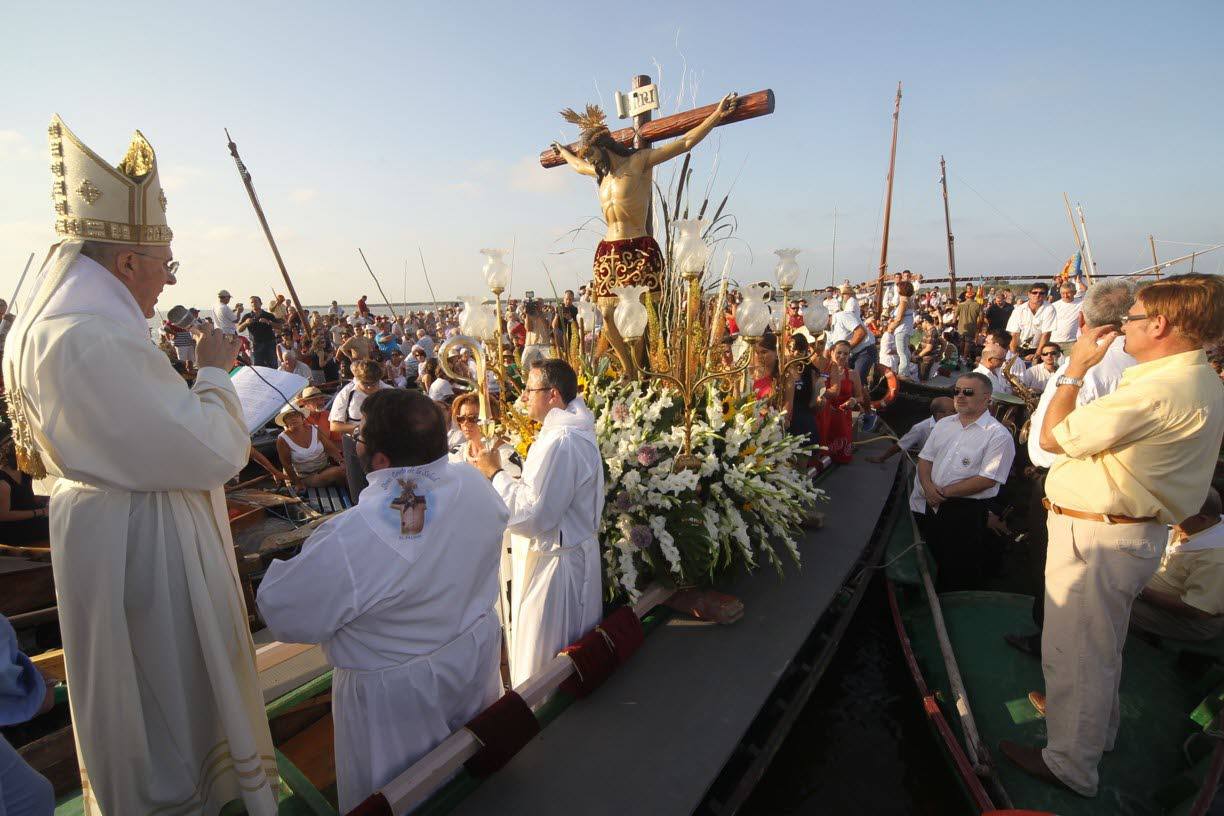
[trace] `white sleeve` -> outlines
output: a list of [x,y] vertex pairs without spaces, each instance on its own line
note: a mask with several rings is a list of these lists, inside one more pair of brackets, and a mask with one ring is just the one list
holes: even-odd
[[936,423],[923,446],[919,454],[919,458],[926,460],[933,463],[939,454],[936,443],[939,432],[938,423]]
[[1040,340],[1040,334],[1050,332],[1052,332],[1056,324],[1056,312],[1052,305],[1048,304],[1041,311],[1041,319],[1035,328],[1036,339]]
[[1005,328],[1009,333],[1014,334],[1020,330],[1020,308],[1018,307],[1012,310]]
[[250,443],[239,398],[226,372],[213,367],[200,368],[194,388],[188,389],[164,353],[141,338],[118,333],[100,319],[70,329],[60,341],[52,344],[36,368],[38,404],[46,407],[40,424],[52,447],[51,455],[67,478],[135,492],[181,490],[213,490],[234,476],[249,460]]
[[331,407],[329,415],[329,421],[334,422],[346,422],[350,421],[348,417],[348,407],[352,392],[352,388],[345,386],[337,395]]
[[299,554],[288,560],[274,560],[268,567],[257,593],[257,604],[261,616],[274,636],[281,641],[295,643],[320,643],[333,637],[336,632],[360,613],[356,592],[356,584],[342,532],[346,526],[342,517],[312,534]]
[[544,453],[545,458],[531,476],[530,482],[526,479],[513,480],[505,471],[494,477],[493,486],[509,510],[510,517],[507,528],[511,533],[532,539],[534,548],[536,539],[546,539],[541,542],[545,547],[552,543],[550,533],[559,527],[565,512],[571,505],[579,478],[580,463],[576,444],[562,444],[558,439]]
[[982,463],[977,475],[991,479],[1001,485],[1006,482],[1014,458],[1015,450],[1014,443],[1009,433],[1000,426],[990,433]]
[[930,430],[926,426],[926,421],[915,424],[897,442],[899,448],[906,451],[922,447],[929,436]]

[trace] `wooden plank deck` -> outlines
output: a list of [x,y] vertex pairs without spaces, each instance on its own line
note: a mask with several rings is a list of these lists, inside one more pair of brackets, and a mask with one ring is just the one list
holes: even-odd
[[837,469],[821,484],[833,500],[821,508],[825,513],[824,528],[807,534],[801,546],[804,569],[789,568],[783,581],[766,565],[728,587],[746,602],[745,618],[731,627],[719,627],[676,618],[651,634],[632,661],[592,696],[569,707],[502,769],[458,804],[455,814],[656,814],[687,814],[697,807],[823,612],[834,600],[866,546],[888,496],[896,464],[884,466],[857,461]]

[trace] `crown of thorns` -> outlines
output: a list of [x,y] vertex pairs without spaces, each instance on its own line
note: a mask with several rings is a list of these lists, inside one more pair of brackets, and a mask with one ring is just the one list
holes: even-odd
[[606,115],[598,105],[588,104],[582,114],[571,108],[566,108],[559,113],[566,121],[579,127],[583,143],[588,144],[602,132],[609,132],[606,123]]

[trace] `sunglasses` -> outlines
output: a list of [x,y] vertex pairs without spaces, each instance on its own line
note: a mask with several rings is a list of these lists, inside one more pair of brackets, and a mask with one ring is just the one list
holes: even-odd
[[1120,324],[1123,326],[1131,322],[1149,319],[1149,316],[1145,314],[1125,314],[1120,319]]
[[1040,356],[1055,356],[1060,352],[1056,351],[1045,351],[1041,352]]
[[460,424],[475,424],[479,422],[479,417],[476,415],[461,415],[456,418],[456,422]]
[[958,396],[971,397],[975,395],[976,391],[972,388],[953,388],[952,392],[954,396]]

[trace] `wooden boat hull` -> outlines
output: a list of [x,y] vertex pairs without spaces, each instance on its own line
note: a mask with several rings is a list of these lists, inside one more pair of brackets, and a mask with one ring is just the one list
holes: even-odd
[[[1001,739],[1039,746],[1046,742],[1045,722],[1027,700],[1028,691],[1043,689],[1040,661],[1006,646],[1002,634],[1032,631],[1031,597],[999,592],[958,592],[939,595],[943,614],[981,739],[992,753],[997,781],[979,779],[963,745],[963,736],[935,633],[929,604],[917,576],[916,551],[902,553],[912,540],[891,543],[888,553],[887,591],[895,628],[927,719],[974,812],[982,813],[1009,806],[1065,815],[1106,813],[1139,816],[1185,811],[1208,771],[1208,741],[1189,739],[1201,731],[1188,716],[1213,686],[1212,677],[1182,669],[1176,654],[1132,637],[1126,647],[1121,689],[1122,724],[1116,749],[1102,758],[1100,790],[1096,799],[1087,799],[1027,777],[996,751]],[[1191,748],[1194,762],[1188,766],[1183,757],[1183,742]],[[1224,675],[1217,669],[1215,683]]]

